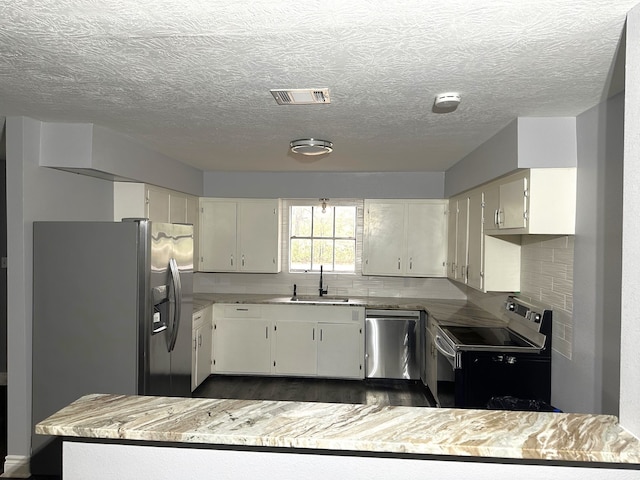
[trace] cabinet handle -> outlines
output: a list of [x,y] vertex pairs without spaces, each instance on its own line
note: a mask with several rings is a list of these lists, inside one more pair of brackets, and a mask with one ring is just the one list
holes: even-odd
[[265,328],[266,339],[268,339],[268,331],[269,329],[267,325]]
[[399,257],[398,259],[398,270],[400,270],[401,263],[401,259]]
[[315,340],[315,328],[313,328],[312,331],[312,340]]
[[412,270],[412,256],[409,260],[409,269]]
[[233,255],[231,255],[230,260],[230,265],[233,266],[234,266],[234,259]]
[[324,340],[323,339],[323,329],[320,329],[320,341]]
[[194,351],[197,350],[197,341],[194,337]]
[[245,264],[245,257],[243,254],[241,260],[241,264],[244,268]]
[[198,336],[198,346],[201,347],[202,345],[202,336],[200,333]]

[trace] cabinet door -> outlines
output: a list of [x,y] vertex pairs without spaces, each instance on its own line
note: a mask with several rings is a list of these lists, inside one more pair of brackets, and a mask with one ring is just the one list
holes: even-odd
[[238,237],[239,243],[238,252],[240,256],[238,270],[260,273],[276,273],[280,271],[278,249],[279,251],[279,216],[277,200],[271,201],[260,200],[238,203]]
[[401,275],[403,270],[402,264],[403,260],[405,231],[405,205],[401,203],[376,203],[367,203],[365,215],[366,226],[364,244],[363,273],[367,275],[381,274],[386,275]]
[[332,323],[319,323],[318,354],[318,375],[326,377],[357,378],[364,378],[363,362],[364,358],[364,342],[361,325],[354,323],[348,324]]
[[199,260],[199,197],[189,195],[187,198],[187,214],[186,223],[193,225],[193,229],[194,251],[193,256],[194,262],[193,261],[194,271],[198,271],[199,267],[198,258]]
[[213,369],[217,372],[224,373],[267,374],[271,372],[271,355],[270,322],[260,319],[234,318],[222,318],[214,321],[213,349],[214,357]]
[[499,220],[501,229],[518,228],[526,228],[526,201],[527,179],[524,177],[500,185],[499,189],[500,201],[500,205]]
[[483,246],[484,242],[483,223],[483,192],[474,192],[469,196],[468,211],[468,250],[467,284],[477,289],[483,289]]
[[408,203],[406,212],[407,232],[407,252],[405,264],[405,273],[409,276],[446,276],[447,239],[446,202],[431,202],[429,203]]
[[154,222],[170,223],[170,196],[169,191],[147,187],[147,218]]
[[457,225],[456,229],[457,233],[456,238],[456,266],[455,279],[466,283],[467,275],[468,256],[467,252],[468,232],[468,197],[462,197],[458,199],[457,210]]
[[299,322],[293,321],[288,322],[280,322],[276,323],[273,341],[274,359],[274,363],[275,373],[281,375],[316,375],[317,369],[317,342],[316,338],[318,334],[315,322],[309,322],[303,321]]
[[199,226],[200,234],[199,249],[200,263],[199,270],[204,271],[214,271],[223,272],[236,271],[237,262],[236,247],[236,202],[224,202],[201,199],[201,209]]
[[447,216],[448,229],[447,266],[447,278],[456,279],[456,257],[457,249],[456,251],[457,233],[457,199],[449,199],[449,202]]
[[197,346],[197,340],[199,331],[197,328],[192,330],[192,338],[191,347],[192,351],[191,374],[191,389],[192,393],[198,386],[197,379],[197,353],[198,355]]
[[197,330],[198,336],[197,334],[196,369],[196,386],[200,385],[211,373],[212,351],[212,325],[210,320]]
[[183,194],[175,193],[170,193],[170,223],[187,223],[187,196]]
[[484,202],[483,217],[483,227],[485,232],[489,230],[495,230],[499,228],[498,221],[498,214],[500,207],[500,193],[498,185],[493,184],[483,189]]

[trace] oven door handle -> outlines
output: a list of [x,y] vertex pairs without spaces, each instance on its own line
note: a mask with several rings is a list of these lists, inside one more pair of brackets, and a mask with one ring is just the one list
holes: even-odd
[[452,350],[448,344],[444,342],[440,335],[436,334],[435,341],[435,345],[436,349],[446,357],[454,360],[456,355],[455,350]]

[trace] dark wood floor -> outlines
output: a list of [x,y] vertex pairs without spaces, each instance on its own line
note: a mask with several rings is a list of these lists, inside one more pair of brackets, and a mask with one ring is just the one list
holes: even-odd
[[220,376],[212,375],[193,393],[193,397],[263,400],[280,400],[310,402],[372,404],[429,407],[436,406],[433,398],[420,381],[394,380],[342,380],[307,378],[246,376]]

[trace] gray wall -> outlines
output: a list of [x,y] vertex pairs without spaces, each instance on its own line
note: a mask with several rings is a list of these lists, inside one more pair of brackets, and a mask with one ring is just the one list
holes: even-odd
[[629,13],[627,21],[625,115],[625,136],[623,198],[623,224],[621,314],[622,323],[621,346],[621,393],[620,418],[622,425],[636,435],[640,437],[640,356],[637,351],[640,340],[640,323],[638,319],[638,305],[640,301],[640,255],[638,251],[638,240],[640,233],[640,164],[640,4]]
[[45,123],[23,117],[7,117],[6,130],[7,219],[8,289],[8,457],[17,465],[30,454],[31,396],[32,256],[32,222],[39,220],[86,220],[113,221],[113,182],[92,176],[71,173],[53,168],[43,168],[40,164],[49,162],[56,165],[68,165],[89,155],[94,167],[115,158],[114,166],[125,160],[131,164],[125,171],[134,173],[139,181],[161,185],[177,190],[201,193],[202,173],[177,162],[167,165],[160,161],[160,169],[147,168],[157,155],[109,131],[91,126]]
[[553,395],[561,405],[571,405],[571,412],[599,412],[617,415],[620,389],[620,294],[621,282],[622,202],[624,119],[624,94],[620,94],[577,117],[578,172],[577,177],[577,213],[574,255],[573,354],[571,360],[561,356],[554,357]]
[[32,250],[32,222],[36,220],[111,220],[113,216],[113,189],[111,183],[85,176],[39,167],[42,123],[37,121],[21,117],[7,117],[7,178],[8,282],[8,455],[28,456],[30,452],[31,380]]
[[446,171],[445,184],[445,197],[449,197],[519,169],[528,168],[563,167],[575,167],[577,162],[576,153],[576,117],[520,117],[512,122],[472,152]]
[[202,194],[203,180],[202,171],[150,150],[131,138],[102,127],[91,124],[42,123],[42,156],[40,160],[41,165],[111,180],[128,180],[148,183],[198,196]]
[[264,198],[429,198],[433,199],[444,198],[444,172],[332,173],[306,172],[204,172],[204,196],[211,197]]

